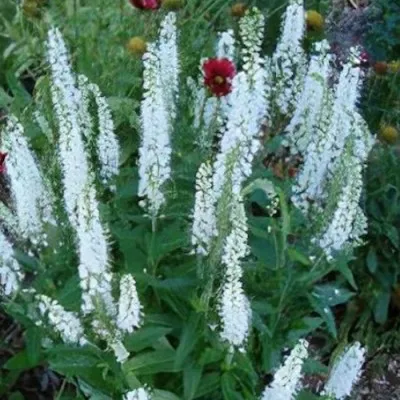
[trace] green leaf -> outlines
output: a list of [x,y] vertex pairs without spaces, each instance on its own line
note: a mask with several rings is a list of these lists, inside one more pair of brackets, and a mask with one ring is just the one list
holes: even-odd
[[198,388],[201,378],[203,369],[202,366],[193,364],[184,369],[183,373],[184,395],[184,400],[192,400],[194,397]]
[[29,358],[26,350],[23,350],[15,355],[6,362],[3,367],[4,369],[13,370],[21,370],[30,369],[38,365],[38,363],[35,359],[35,362],[32,362]]
[[228,373],[224,373],[222,376],[221,381],[221,387],[223,396],[225,400],[243,400],[239,393],[235,390],[236,382],[233,376]]
[[191,315],[189,319],[188,319],[181,336],[179,345],[176,351],[175,365],[177,368],[181,368],[202,335],[203,330],[199,326],[202,319],[200,314],[195,313]]
[[334,284],[326,284],[322,285],[316,285],[312,294],[314,298],[324,306],[332,307],[341,304],[346,303],[350,298],[354,296],[354,294],[348,290],[338,285]]
[[[196,392],[194,399],[200,398],[207,395],[207,396],[215,392],[216,392],[220,391],[220,381],[221,379],[219,373],[215,372],[204,375]],[[207,397],[210,398],[211,400],[211,397]]]
[[308,297],[312,306],[317,313],[319,314],[326,324],[328,330],[335,339],[337,336],[337,331],[335,321],[335,319],[331,310],[330,307],[311,295],[308,296]]
[[352,272],[348,266],[347,262],[341,261],[339,260],[337,264],[337,268],[338,270],[352,287],[353,289],[358,290],[354,277]]
[[326,398],[327,397],[324,397],[318,396],[308,391],[301,391],[296,399],[299,400],[322,400]]
[[376,251],[374,247],[370,247],[368,253],[366,261],[369,272],[373,274],[376,272],[377,266],[377,258]]
[[58,293],[57,298],[61,305],[72,311],[74,310],[77,311],[79,310],[81,303],[81,292],[79,283],[80,281],[78,276],[73,276],[67,280]]
[[41,345],[42,337],[41,330],[37,327],[34,326],[27,329],[25,333],[25,340],[27,356],[30,363],[35,364],[39,363],[41,356]]
[[294,248],[288,248],[287,252],[289,257],[293,262],[297,262],[303,265],[307,266],[311,266],[312,264],[309,258],[305,255],[301,253],[297,250]]
[[129,335],[125,341],[125,345],[127,350],[131,351],[138,352],[146,348],[150,347],[161,338],[170,333],[174,329],[165,327],[155,326],[143,326],[141,329]]
[[97,367],[102,361],[102,360],[96,349],[87,346],[79,348],[65,345],[58,345],[60,346],[55,346],[48,351],[48,358],[51,368],[59,372],[68,376],[77,376],[88,369]]
[[181,400],[181,398],[171,392],[162,390],[155,389],[151,397],[154,400]]
[[13,392],[8,398],[8,400],[24,400],[24,396],[19,392]]
[[300,320],[296,321],[291,325],[290,330],[288,334],[288,339],[292,342],[297,342],[301,338],[306,336],[320,327],[323,322],[324,322],[322,318],[314,317],[305,317]]
[[220,350],[213,348],[206,348],[203,352],[201,356],[199,361],[202,366],[204,366],[222,361],[224,357],[224,353]]
[[124,364],[123,368],[128,371],[134,372],[138,375],[147,375],[156,374],[162,372],[178,372],[179,370],[175,365],[175,360],[176,352],[173,350],[166,349],[168,350],[158,350],[141,354],[134,357],[128,361]]
[[377,323],[382,324],[386,322],[387,320],[389,306],[390,300],[390,292],[380,292],[378,296],[377,297],[373,312],[375,320]]

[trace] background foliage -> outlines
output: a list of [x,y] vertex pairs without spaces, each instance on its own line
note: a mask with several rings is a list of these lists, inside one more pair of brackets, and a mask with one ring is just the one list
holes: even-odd
[[[273,168],[265,168],[260,157],[254,178],[271,178],[279,188],[280,209],[278,215],[271,217],[264,211],[269,202],[261,185],[253,184],[248,193],[252,256],[245,267],[248,290],[251,295],[256,334],[252,336],[249,352],[230,356],[225,347],[216,340],[210,321],[216,316],[205,313],[197,290],[196,259],[189,255],[189,217],[193,202],[193,177],[201,159],[194,150],[193,139],[187,128],[191,119],[190,110],[182,103],[174,140],[174,180],[169,188],[169,205],[156,234],[152,233],[150,224],[137,205],[137,157],[142,66],[141,61],[126,49],[126,43],[132,36],[141,36],[151,42],[155,37],[162,13],[137,14],[122,0],[25,1],[21,6],[10,0],[3,0],[0,6],[0,110],[18,113],[28,126],[27,133],[41,158],[46,159],[46,142],[42,132],[32,122],[33,101],[32,94],[36,94],[35,107],[49,108],[48,89],[43,43],[50,23],[59,26],[71,47],[75,69],[97,83],[109,101],[123,152],[121,172],[115,197],[104,194],[102,212],[114,239],[113,258],[118,271],[134,273],[147,311],[144,326],[127,340],[125,347],[135,355],[121,368],[110,354],[85,348],[77,349],[62,345],[42,349],[43,333],[26,318],[26,310],[12,302],[4,305],[4,310],[14,320],[4,320],[5,329],[0,331],[4,348],[1,352],[0,395],[10,399],[28,398],[26,387],[42,384],[41,393],[56,393],[56,399],[85,398],[85,390],[94,393],[96,399],[116,398],[126,385],[134,388],[139,382],[164,389],[156,392],[156,399],[255,399],[270,378],[270,373],[282,361],[282,349],[291,347],[302,337],[310,335],[311,345],[322,361],[306,364],[308,375],[326,374],[330,354],[355,338],[367,344],[372,352],[379,348],[399,350],[396,315],[400,306],[399,268],[400,228],[400,168],[397,147],[379,143],[372,153],[367,173],[364,204],[370,223],[369,235],[353,260],[343,259],[332,266],[319,258],[311,262],[306,255],[308,239],[303,234],[305,222],[289,202],[290,179],[278,177]],[[228,0],[189,0],[179,14],[180,44],[182,55],[182,76],[197,76],[200,58],[212,54],[216,33],[232,26],[237,30],[237,20],[230,16]],[[28,271],[38,271],[32,284],[58,299],[61,304],[73,310],[78,308],[79,288],[75,269],[65,269],[71,255],[66,251],[56,256],[48,254],[40,258],[20,253],[20,261]],[[378,76],[371,70],[362,100],[364,112],[374,132],[378,133],[382,122],[399,127],[399,71]],[[398,24],[399,6],[386,0],[379,0],[376,4],[379,21],[370,31],[365,45],[375,60],[396,61],[400,56]],[[287,5],[285,1],[248,1],[257,6],[268,16],[265,50],[270,53],[275,45],[281,14]],[[327,2],[313,1],[308,6],[327,14]],[[276,142],[270,141],[265,151],[273,151]],[[69,236],[58,232],[65,242]],[[316,40],[311,34],[307,41]]]

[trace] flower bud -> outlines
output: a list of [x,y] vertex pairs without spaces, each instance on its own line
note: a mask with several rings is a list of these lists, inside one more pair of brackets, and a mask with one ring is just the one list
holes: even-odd
[[242,17],[244,16],[247,9],[247,6],[243,3],[235,3],[231,8],[231,15],[235,17]]
[[133,54],[141,56],[146,52],[147,48],[147,44],[145,40],[143,38],[139,37],[133,37],[128,41],[127,46],[128,51],[132,53]]
[[376,62],[374,65],[374,70],[377,75],[385,75],[388,71],[389,67],[387,63],[385,62]]
[[388,144],[393,144],[397,142],[399,135],[398,131],[395,127],[391,126],[385,126],[381,128],[379,136],[382,140]]
[[310,30],[319,32],[323,30],[324,24],[324,19],[322,15],[316,11],[314,10],[308,10],[306,14],[306,21],[308,29]]

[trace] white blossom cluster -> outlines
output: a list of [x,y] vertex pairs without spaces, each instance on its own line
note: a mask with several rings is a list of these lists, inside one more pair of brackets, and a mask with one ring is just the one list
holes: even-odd
[[178,92],[180,66],[177,42],[177,37],[176,14],[173,12],[169,12],[161,23],[159,38],[156,44],[156,51],[160,66],[159,72],[163,89],[162,93],[171,123],[176,115],[176,107]]
[[142,308],[139,299],[134,278],[130,275],[125,275],[121,277],[120,284],[120,296],[118,306],[117,326],[121,332],[131,333],[136,329],[140,327],[142,318]]
[[243,63],[243,69],[248,76],[252,99],[252,107],[256,107],[256,113],[257,123],[264,122],[268,116],[269,112],[269,99],[271,90],[270,77],[271,79],[270,60],[261,56],[261,50],[264,34],[265,18],[258,9],[254,7],[246,12],[246,14],[240,21],[239,25],[242,44],[241,55],[241,59]]
[[251,320],[251,310],[249,301],[245,294],[241,280],[242,278],[242,262],[248,253],[248,244],[247,219],[243,203],[240,198],[234,198],[230,217],[232,229],[230,233],[227,237],[223,248],[222,263],[225,267],[225,273],[224,282],[222,286],[218,309],[222,327],[220,334],[222,339],[227,341],[233,347],[242,347],[246,342],[250,332]]
[[[301,153],[304,161],[293,188],[292,202],[307,215],[314,215],[323,220],[313,241],[325,252],[328,259],[332,259],[335,253],[359,242],[366,229],[366,219],[359,205],[362,189],[362,169],[374,142],[365,122],[356,109],[362,79],[360,69],[349,63],[345,64],[334,89],[328,87],[329,71],[329,56],[323,51],[320,56],[311,60],[303,92],[299,100],[297,109],[287,129],[293,153]],[[317,103],[313,104],[313,99],[317,99]],[[326,46],[321,42],[322,49]]]
[[[331,259],[335,252],[342,250],[347,242],[351,239],[358,241],[359,239],[358,235],[364,234],[366,230],[366,225],[361,227],[360,223],[366,224],[366,219],[359,219],[363,213],[359,206],[359,202],[363,187],[362,176],[363,165],[354,157],[349,155],[342,157],[342,165],[336,170],[337,178],[341,180],[340,184],[341,188],[336,200],[336,207],[333,214],[328,220],[328,224],[323,228],[322,232],[316,240],[320,248],[323,249],[328,258]],[[358,223],[356,232],[354,232],[354,222],[358,219]]]
[[304,362],[308,356],[308,342],[304,340],[301,340],[293,349],[281,367],[275,372],[273,381],[264,391],[260,400],[294,400],[300,387],[302,375],[302,369]]
[[4,233],[0,229],[0,283],[1,291],[4,295],[9,296],[15,293],[19,288],[22,280],[24,276],[19,265],[19,264],[15,258],[13,249],[12,245]]
[[81,111],[82,97],[70,64],[68,52],[64,41],[60,32],[57,28],[51,28],[48,33],[47,46],[47,54],[51,72],[51,81],[52,79],[51,91],[54,110],[58,125],[59,135],[59,156],[63,174],[64,200],[69,220],[73,228],[77,229],[77,216],[76,212],[80,195],[84,191],[89,179],[89,167],[86,153],[83,138],[86,135],[82,128],[81,119],[82,112]]
[[314,45],[316,54],[312,54],[303,88],[291,120],[285,131],[288,143],[291,147],[291,152],[295,154],[297,153],[304,154],[308,148],[310,144],[318,134],[318,130],[320,126],[323,107],[327,105],[324,100],[329,91],[328,82],[331,72],[330,64],[332,57],[328,52],[329,48],[329,43],[325,40]]
[[139,182],[138,195],[144,198],[141,204],[147,209],[149,214],[154,218],[158,215],[160,209],[165,202],[165,196],[162,188],[171,176],[171,151],[170,136],[172,128],[168,105],[166,103],[164,88],[161,78],[162,73],[160,60],[157,49],[157,44],[149,44],[147,52],[143,57],[144,63],[144,95],[141,106],[142,136],[141,145],[139,149]]
[[101,301],[107,312],[111,316],[115,315],[115,307],[112,295],[112,275],[110,269],[109,253],[108,249],[107,234],[101,223],[94,187],[90,185],[82,192],[79,200],[77,213],[78,217],[78,227],[77,231],[79,259],[79,269],[80,283],[82,290],[82,310],[85,315],[96,310],[96,301]]
[[47,318],[49,324],[61,337],[64,343],[67,343],[83,345],[87,343],[84,333],[84,330],[81,322],[76,313],[67,311],[55,300],[53,300],[47,296],[43,295],[37,295],[38,307],[40,313],[42,317]]
[[235,50],[236,52],[234,33],[232,29],[228,30],[220,33],[219,36],[217,43],[217,58],[226,58],[233,61],[235,57]]
[[[80,86],[83,88],[82,93],[88,92],[85,97],[88,97],[91,93],[97,107],[98,125],[98,134],[95,147],[100,164],[100,174],[103,184],[108,185],[112,179],[118,175],[119,171],[120,148],[114,129],[114,124],[110,108],[105,98],[102,94],[98,85],[91,83],[85,76],[79,75]],[[88,129],[90,132],[91,126],[89,108],[89,104],[86,104],[87,114],[90,118],[86,118]]]
[[361,376],[362,371],[362,367],[365,361],[366,352],[359,342],[355,342],[345,350],[334,364],[330,372],[328,380],[324,388],[323,395],[330,396],[337,400],[343,400],[350,396],[353,388]]
[[297,102],[297,99],[301,92],[305,74],[306,64],[306,59],[302,44],[305,31],[305,14],[303,0],[291,0],[283,18],[280,38],[276,50],[273,55],[271,68],[274,78],[273,96],[276,107],[282,115],[287,115],[292,112]]
[[9,177],[12,195],[13,208],[15,208],[16,220],[18,224],[18,231],[23,239],[29,240],[35,245],[47,245],[44,227],[44,223],[54,223],[52,204],[52,196],[44,180],[35,158],[30,148],[22,126],[15,117],[11,115],[8,119],[6,126],[3,132],[2,151],[7,153],[7,176]]
[[226,123],[220,145],[220,150],[217,156],[214,165],[213,186],[216,202],[220,198],[225,185],[228,184],[229,190],[234,194],[239,195],[244,181],[252,174],[252,165],[255,155],[260,148],[261,144],[260,138],[261,128],[261,122],[258,118],[258,108],[254,107],[252,93],[248,76],[245,72],[239,72],[232,81],[232,92],[229,98],[228,108],[226,116]]
[[124,400],[151,400],[152,397],[149,391],[145,388],[140,388],[129,392],[124,395]]
[[115,134],[110,110],[97,85],[90,83],[85,76],[80,76],[78,86],[69,61],[65,44],[59,31],[54,28],[50,30],[47,43],[48,57],[51,67],[53,105],[56,112],[59,131],[59,153],[64,181],[64,198],[70,222],[76,234],[76,242],[79,258],[79,273],[82,296],[81,310],[84,316],[90,314],[94,318],[91,323],[94,333],[99,337],[106,340],[120,362],[125,360],[128,354],[120,339],[125,332],[131,332],[140,325],[138,311],[141,307],[137,295],[134,277],[123,277],[121,281],[121,295],[117,305],[112,294],[112,276],[108,245],[108,232],[101,222],[93,175],[84,138],[89,145],[92,138],[93,123],[89,110],[92,95],[97,106],[99,131],[96,147],[101,165],[101,176],[107,181],[118,173],[119,155],[119,147]]
[[213,194],[212,181],[212,175],[213,171],[209,161],[200,165],[199,169],[196,176],[196,190],[191,242],[194,249],[197,254],[205,256],[209,254],[212,241],[215,236],[217,236],[217,222],[215,212],[215,202]]

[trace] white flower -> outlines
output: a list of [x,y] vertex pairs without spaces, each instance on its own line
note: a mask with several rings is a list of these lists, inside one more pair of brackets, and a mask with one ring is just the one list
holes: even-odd
[[178,94],[179,76],[180,67],[178,55],[177,38],[176,14],[170,11],[162,21],[159,35],[159,39],[157,43],[157,54],[160,64],[160,70],[159,72],[163,89],[164,102],[167,108],[170,119],[173,120],[176,114],[176,102]]
[[328,81],[330,74],[330,65],[331,57],[327,52],[329,48],[327,41],[324,41],[316,43],[315,48],[320,54],[314,54],[311,58],[307,74],[304,82],[304,86],[292,118],[288,126],[285,131],[292,153],[305,153],[310,143],[318,133],[319,124],[322,113],[322,108],[326,106],[324,99],[327,94],[328,86]]
[[230,29],[226,31],[219,34],[219,36],[217,44],[217,57],[220,58],[226,58],[231,60],[231,62],[234,58],[235,52],[235,44],[234,33],[232,29]]
[[154,44],[149,44],[147,53],[143,56],[144,64],[144,96],[141,107],[142,133],[142,138],[141,145],[139,149],[139,182],[138,195],[144,198],[142,205],[146,207],[152,217],[156,217],[165,201],[163,190],[164,185],[170,177],[171,173],[171,155],[170,134],[171,128],[168,108],[165,103],[165,99],[163,85],[161,79],[160,61]]
[[330,396],[337,400],[342,400],[350,396],[353,388],[361,376],[362,367],[365,361],[365,349],[361,347],[360,343],[356,342],[347,348],[343,353],[338,360],[336,360],[332,369],[329,375],[329,377],[322,394]]
[[137,328],[141,325],[142,315],[142,307],[140,303],[136,287],[135,281],[132,275],[123,275],[120,281],[120,296],[118,306],[117,326],[120,330],[124,332],[131,333]]
[[[295,205],[305,212],[309,211],[309,200],[320,203],[326,199],[329,194],[328,185],[334,175],[349,138],[358,138],[356,147],[359,153],[368,153],[373,143],[365,123],[359,115],[356,106],[360,88],[360,68],[353,68],[350,64],[346,64],[341,73],[334,93],[330,90],[325,91],[324,99],[316,127],[312,135],[306,134],[307,137],[302,143],[297,136],[297,146],[303,150],[304,163],[297,177],[292,199]],[[306,127],[297,127],[298,131],[305,131]]]
[[0,229],[0,284],[2,288],[2,292],[7,296],[11,295],[19,289],[20,283],[24,276],[16,259],[15,260],[13,249],[11,244],[3,232]]
[[110,344],[110,346],[113,350],[117,360],[117,362],[122,363],[124,363],[129,357],[129,353],[121,341],[117,340]]
[[220,151],[217,156],[214,166],[213,186],[216,202],[220,197],[226,184],[230,193],[238,195],[244,182],[252,173],[252,165],[255,155],[260,148],[261,144],[260,138],[261,122],[258,117],[258,113],[259,109],[255,106],[248,77],[245,72],[240,72],[234,78],[232,84],[232,91],[230,95],[226,115],[226,125],[220,145]]
[[51,92],[55,115],[57,119],[59,131],[59,154],[63,176],[64,194],[64,198],[66,209],[71,224],[76,230],[77,222],[77,217],[76,212],[79,198],[88,182],[89,176],[89,171],[87,157],[82,137],[86,136],[86,132],[82,124],[82,116],[81,112],[82,98],[70,65],[68,52],[61,34],[57,28],[51,28],[48,34],[47,47],[47,53],[51,71]]
[[[323,249],[328,258],[331,258],[335,252],[341,251],[351,238],[357,242],[359,239],[358,235],[363,234],[366,230],[366,226],[360,224],[366,224],[366,217],[362,218],[363,213],[358,204],[359,203],[363,185],[362,178],[362,165],[355,157],[349,156],[347,157],[343,156],[342,165],[336,172],[338,181],[343,186],[336,200],[337,203],[335,211],[317,240],[318,245]],[[354,226],[357,220],[356,230],[354,230]]]
[[151,396],[152,397],[147,389],[143,388],[139,388],[129,392],[124,395],[124,400],[151,400]]
[[301,340],[294,348],[281,367],[275,372],[273,381],[264,391],[260,400],[294,400],[299,388],[302,372],[303,363],[308,356],[308,344],[306,340]]
[[280,113],[285,115],[291,112],[297,101],[297,98],[301,90],[304,78],[306,61],[305,54],[302,45],[305,29],[305,13],[303,4],[303,0],[291,0],[282,21],[281,35],[275,52],[272,58],[272,67],[274,74],[274,84],[273,95]]
[[44,181],[36,159],[31,151],[24,133],[22,126],[14,116],[9,116],[5,130],[3,132],[3,143],[2,150],[8,153],[6,161],[7,167],[7,174],[10,180],[12,196],[18,224],[18,230],[24,239],[30,239],[33,244],[44,243],[44,223],[54,223],[52,205],[52,197]]
[[60,335],[62,340],[66,343],[78,344],[83,345],[87,343],[84,333],[83,327],[76,313],[67,311],[55,300],[53,300],[47,296],[43,295],[38,295],[37,298],[39,311],[42,317],[46,317],[49,323],[55,331]]
[[108,184],[112,179],[118,175],[119,171],[120,148],[114,129],[114,124],[109,106],[106,100],[103,96],[99,88],[96,84],[89,82],[85,76],[79,76],[83,86],[86,86],[87,90],[90,91],[97,106],[98,124],[98,128],[99,132],[97,137],[96,146],[96,150],[100,164],[100,174],[103,184]]
[[79,257],[79,273],[83,299],[82,310],[85,314],[92,312],[96,309],[96,303],[100,302],[109,316],[115,316],[116,310],[112,295],[112,275],[110,271],[110,264],[108,250],[107,233],[101,224],[95,190],[93,186],[88,186],[82,193],[79,200],[77,213],[78,217],[78,226],[77,230]]
[[241,262],[248,253],[248,247],[247,220],[243,203],[240,198],[235,198],[233,201],[230,219],[232,226],[231,232],[226,239],[225,244],[223,249],[222,262],[225,267],[225,276],[222,288],[222,293],[219,300],[219,314],[221,319],[222,329],[220,333],[222,339],[227,341],[232,347],[240,347],[244,345],[250,333],[251,317],[251,311],[250,304],[244,292],[241,280],[242,276]]
[[212,181],[212,169],[209,162],[201,164],[196,176],[196,190],[194,211],[193,215],[192,236],[191,241],[196,253],[202,255],[208,255],[213,238],[217,235],[215,202],[213,194]]
[[247,74],[250,86],[252,102],[251,106],[256,108],[255,116],[257,123],[263,122],[269,114],[269,102],[271,82],[270,59],[261,57],[262,44],[264,36],[264,31],[265,19],[258,9],[254,7],[246,12],[246,14],[240,21],[239,25],[242,44],[241,56],[243,63],[243,69]]

